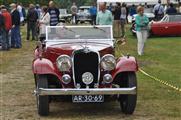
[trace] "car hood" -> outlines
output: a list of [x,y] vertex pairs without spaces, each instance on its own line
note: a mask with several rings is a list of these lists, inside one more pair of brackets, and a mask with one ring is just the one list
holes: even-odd
[[81,49],[87,48],[93,51],[100,52],[100,54],[103,54],[108,53],[106,54],[110,53],[109,54],[113,52],[113,46],[109,44],[101,43],[96,43],[93,42],[89,43],[68,43],[54,44],[47,47],[47,51],[51,51],[52,52],[60,55],[63,54],[71,55],[73,51]]

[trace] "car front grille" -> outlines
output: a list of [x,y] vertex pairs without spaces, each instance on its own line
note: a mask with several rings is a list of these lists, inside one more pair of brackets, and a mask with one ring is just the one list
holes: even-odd
[[74,71],[73,76],[74,74],[74,79],[75,85],[80,84],[81,89],[82,88],[85,88],[86,86],[82,81],[82,76],[85,72],[89,72],[93,74],[94,79],[92,83],[88,86],[91,88],[93,88],[95,83],[98,83],[99,75],[99,57],[98,53],[90,51],[86,51],[82,49],[80,50],[78,50],[74,52],[73,59],[73,67]]

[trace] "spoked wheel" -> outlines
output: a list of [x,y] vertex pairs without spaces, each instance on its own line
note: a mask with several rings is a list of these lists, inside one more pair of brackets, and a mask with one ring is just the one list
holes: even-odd
[[[46,96],[36,95],[37,100],[37,104],[38,112],[40,116],[47,116],[49,113],[49,100],[48,96]],[[37,75],[37,80],[36,78],[37,86],[36,85],[37,89],[42,88],[48,88],[48,84],[47,77],[46,75]]]
[[[134,111],[136,106],[137,97],[137,93],[133,95],[120,95],[119,98],[120,105],[123,113],[128,114],[133,114]],[[124,84],[119,86],[123,87],[129,87],[127,88],[133,87],[137,87],[137,85],[136,74],[133,72],[127,72],[129,73],[125,73],[124,76],[124,81],[123,79]]]

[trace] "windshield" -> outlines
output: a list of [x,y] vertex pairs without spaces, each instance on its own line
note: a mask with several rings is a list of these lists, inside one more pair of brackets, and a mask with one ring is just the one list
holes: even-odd
[[181,20],[181,15],[170,15],[169,18],[169,22],[180,22]]
[[112,31],[112,26],[95,26],[97,27],[89,26],[47,26],[46,33],[46,41],[64,41],[66,40],[67,42],[85,40],[93,41],[106,40],[113,40]]

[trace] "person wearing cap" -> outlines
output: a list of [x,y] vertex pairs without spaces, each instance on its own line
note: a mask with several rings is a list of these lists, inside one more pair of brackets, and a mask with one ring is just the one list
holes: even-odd
[[15,3],[11,3],[13,4],[10,4],[11,10],[12,26],[11,33],[11,47],[14,48],[21,48],[22,46],[21,42],[20,27],[20,14],[18,10],[17,11],[17,7]]
[[11,15],[7,10],[8,9],[4,6],[2,6],[1,9],[2,14],[4,18],[5,24],[6,39],[4,39],[4,41],[2,45],[3,47],[3,49],[8,50],[10,49],[10,45],[9,42],[10,44],[9,39],[9,32],[12,26],[12,22]]
[[100,3],[99,6],[100,10],[97,15],[96,20],[96,24],[99,25],[112,25],[113,23],[113,18],[112,13],[108,10],[106,8],[106,4],[104,3]]

